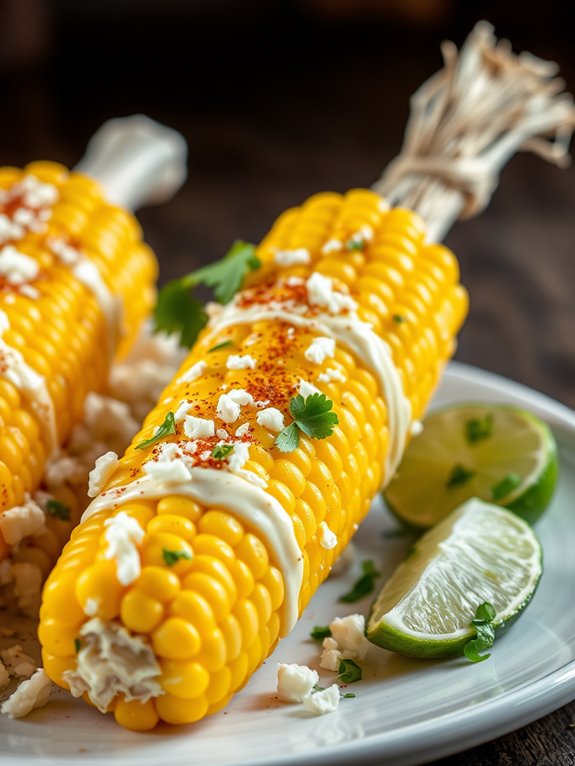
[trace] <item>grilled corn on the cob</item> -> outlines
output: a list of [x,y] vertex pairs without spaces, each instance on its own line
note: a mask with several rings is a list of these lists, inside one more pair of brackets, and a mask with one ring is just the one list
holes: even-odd
[[[460,284],[456,258],[443,246],[424,242],[424,225],[414,212],[389,208],[378,194],[358,189],[345,195],[321,194],[281,216],[257,251],[263,265],[247,288],[212,321],[120,463],[108,466],[112,474],[85,521],[77,528],[46,585],[39,629],[45,670],[56,683],[86,697],[103,710],[113,710],[117,721],[130,729],[150,729],[160,719],[175,724],[192,722],[223,707],[292,625],[367,512],[373,496],[394,470],[412,422],[420,416],[454,347],[454,337],[467,311],[467,294]],[[286,454],[275,445],[276,434],[290,418],[288,406],[299,391],[305,397],[318,389],[328,397],[339,420],[331,436],[317,440],[300,433],[299,447]]]

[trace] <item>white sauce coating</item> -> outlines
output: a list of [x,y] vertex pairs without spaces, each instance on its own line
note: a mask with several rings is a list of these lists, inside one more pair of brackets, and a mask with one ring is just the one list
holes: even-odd
[[303,575],[303,556],[296,539],[292,521],[288,513],[274,497],[245,479],[229,472],[206,468],[189,468],[191,478],[166,483],[152,476],[143,477],[123,487],[104,492],[93,501],[82,517],[82,522],[102,511],[113,509],[133,500],[157,499],[170,495],[180,495],[191,498],[200,504],[224,508],[237,516],[240,520],[257,529],[273,553],[274,562],[281,570],[284,578],[285,596],[283,611],[281,636],[286,635],[294,627],[299,615],[298,601]]
[[231,302],[216,318],[210,320],[210,326],[216,334],[225,328],[239,324],[253,324],[258,322],[280,321],[311,330],[319,335],[333,338],[337,343],[353,352],[375,375],[387,406],[390,443],[385,468],[385,482],[391,481],[402,457],[411,421],[411,406],[404,394],[402,384],[389,347],[373,330],[370,325],[353,315],[335,316],[323,313],[313,317],[306,316],[280,304],[272,307],[257,305],[241,308]]

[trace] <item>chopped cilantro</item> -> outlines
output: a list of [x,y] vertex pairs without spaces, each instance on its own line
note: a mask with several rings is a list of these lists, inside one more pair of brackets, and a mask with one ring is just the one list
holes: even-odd
[[393,314],[392,317],[393,321],[397,324],[401,324],[407,321],[406,317],[402,315],[398,314]]
[[357,696],[353,693],[351,693],[347,692],[349,693],[344,693],[341,695],[343,699],[349,699],[354,698]]
[[510,473],[503,478],[500,482],[491,487],[491,494],[492,500],[496,502],[504,498],[519,486],[522,480],[518,474]]
[[77,653],[80,651],[81,647],[81,641],[78,637],[74,639],[74,645],[76,654]]
[[470,626],[475,628],[476,632],[476,637],[468,641],[464,646],[464,653],[468,660],[475,663],[483,661],[489,658],[490,654],[481,654],[484,650],[488,649],[493,645],[495,638],[495,631],[492,623],[496,615],[493,605],[488,602],[484,602],[476,608],[475,618],[471,621]]
[[474,444],[491,436],[493,427],[493,413],[489,413],[479,418],[473,418],[466,421],[465,426],[465,435],[469,444]]
[[181,550],[179,551],[175,551],[164,548],[162,552],[163,559],[167,566],[171,566],[175,565],[178,561],[182,559],[187,560],[191,560],[192,556],[186,551]]
[[453,469],[446,483],[447,488],[449,488],[462,485],[469,481],[474,476],[476,472],[467,468],[460,464],[456,464]]
[[228,339],[210,348],[207,353],[211,353],[220,350],[234,345],[232,340]]
[[322,641],[324,638],[331,637],[331,631],[329,626],[315,626],[310,633],[311,638],[318,641]]
[[145,449],[165,437],[176,433],[176,429],[174,413],[170,411],[167,414],[164,421],[156,430],[152,437],[149,438],[140,442],[136,445],[136,449]]
[[225,256],[218,261],[201,268],[179,279],[170,282],[161,289],[154,312],[155,329],[164,331],[170,334],[179,333],[181,345],[189,347],[194,343],[199,333],[207,322],[207,316],[200,301],[190,294],[190,290],[200,284],[212,289],[216,301],[222,304],[229,303],[240,288],[247,273],[257,269],[262,264],[255,254],[255,246],[241,241],[236,241]]
[[347,241],[346,245],[346,249],[350,252],[357,251],[361,251],[365,248],[366,244],[365,239],[358,237],[353,237]]
[[373,592],[375,585],[375,580],[380,574],[375,568],[371,560],[364,560],[361,565],[363,574],[354,584],[351,591],[339,597],[339,602],[352,603]]
[[275,444],[281,452],[292,452],[299,446],[299,430],[311,438],[322,439],[331,436],[334,428],[339,422],[337,414],[331,411],[334,403],[321,393],[315,393],[305,398],[301,395],[292,398],[289,405],[289,409],[294,421],[280,432],[276,438]]
[[356,682],[362,680],[362,668],[350,659],[343,659],[340,663],[338,668],[339,678],[340,681],[347,684]]
[[46,504],[46,513],[50,516],[67,522],[70,518],[70,508],[63,503],[55,499],[49,499]]
[[234,448],[234,444],[223,444],[221,445],[217,445],[212,451],[211,456],[215,459],[222,460],[226,458],[229,454],[233,452]]

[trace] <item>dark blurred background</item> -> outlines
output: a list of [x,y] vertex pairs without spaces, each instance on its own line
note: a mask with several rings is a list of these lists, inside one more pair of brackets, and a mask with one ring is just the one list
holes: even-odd
[[[41,157],[75,164],[91,134],[107,117],[143,112],[182,131],[190,145],[190,179],[173,203],[140,214],[150,243],[158,250],[164,280],[224,253],[234,238],[259,240],[280,211],[317,191],[371,184],[399,150],[411,92],[440,66],[439,42],[448,37],[461,44],[476,20],[486,17],[514,46],[560,62],[568,88],[575,90],[575,58],[569,0],[548,0],[544,3],[432,0],[117,0],[0,0],[0,164],[22,164]],[[575,170],[561,171],[525,154],[511,163],[489,210],[477,219],[457,225],[447,240],[461,258],[463,277],[472,294],[472,313],[461,337],[457,358],[498,372],[575,405],[575,252]]]

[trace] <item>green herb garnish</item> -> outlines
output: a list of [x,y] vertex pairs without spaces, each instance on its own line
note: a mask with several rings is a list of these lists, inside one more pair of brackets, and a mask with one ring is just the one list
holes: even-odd
[[362,668],[350,659],[343,659],[340,663],[338,668],[339,678],[340,681],[347,684],[356,682],[362,680]]
[[160,290],[154,313],[155,330],[162,330],[170,334],[177,333],[180,337],[180,345],[188,347],[192,346],[201,330],[208,321],[202,303],[190,294],[190,290],[200,284],[212,289],[216,301],[222,304],[228,304],[241,287],[245,277],[249,272],[257,269],[262,264],[255,254],[255,246],[238,240],[232,246],[226,255],[218,261],[170,282]]
[[74,641],[75,652],[78,653],[81,649],[81,642],[80,638],[75,638]]
[[449,488],[462,485],[469,481],[474,476],[476,472],[467,468],[460,464],[454,465],[454,467],[446,483],[447,488]]
[[305,398],[301,395],[292,398],[289,405],[289,409],[294,421],[280,432],[276,438],[275,443],[281,452],[291,452],[298,448],[299,442],[299,431],[314,439],[321,439],[331,436],[334,428],[339,422],[337,414],[332,412],[333,402],[322,393],[314,393]]
[[474,627],[476,631],[476,637],[468,641],[464,646],[464,653],[468,660],[475,663],[483,661],[489,658],[490,654],[482,654],[480,653],[492,647],[495,639],[495,631],[493,625],[493,621],[496,615],[493,605],[488,602],[484,602],[477,607],[474,619],[470,622],[470,627]]
[[164,561],[167,566],[172,566],[176,564],[179,560],[191,560],[192,556],[189,552],[180,550],[181,551],[175,551],[167,549],[163,549],[162,554]]
[[465,422],[465,435],[469,444],[474,444],[491,436],[493,428],[493,416],[491,413],[487,413],[486,415],[480,418],[472,418]]
[[70,518],[70,508],[63,503],[55,499],[49,499],[46,504],[46,513],[50,516],[67,522]]
[[220,350],[234,345],[233,341],[231,340],[226,340],[210,348],[207,353],[211,353]]
[[397,324],[401,324],[407,321],[407,319],[405,316],[398,314],[393,314],[392,317],[393,321]]
[[491,488],[491,496],[493,501],[498,501],[504,498],[521,484],[522,479],[518,474],[510,473],[499,482]]
[[349,692],[341,695],[342,698],[345,699],[355,698],[357,696],[353,693],[349,693]]
[[[342,693],[340,689],[340,699],[347,699],[354,698],[357,696],[353,693]],[[321,692],[326,690],[326,687],[323,687],[317,684],[312,687],[314,692]],[[359,668],[360,672],[361,674],[361,668]],[[341,669],[341,663],[340,666]],[[361,679],[356,679],[359,680]]]
[[317,641],[323,641],[324,638],[331,637],[331,631],[329,626],[315,626],[310,633],[311,638]]
[[141,442],[136,445],[136,449],[144,449],[154,444],[166,436],[173,435],[176,433],[176,428],[174,414],[173,412],[168,412],[163,423],[158,427],[152,437]]
[[365,248],[366,244],[365,239],[358,237],[353,237],[347,241],[346,245],[346,249],[350,252],[357,251],[361,251]]
[[217,445],[212,451],[211,456],[215,459],[222,460],[226,458],[234,449],[234,444],[223,444],[221,445]]
[[339,602],[352,603],[373,592],[375,585],[375,580],[380,574],[375,568],[371,560],[364,560],[361,565],[363,574],[355,583],[349,592],[339,597]]

